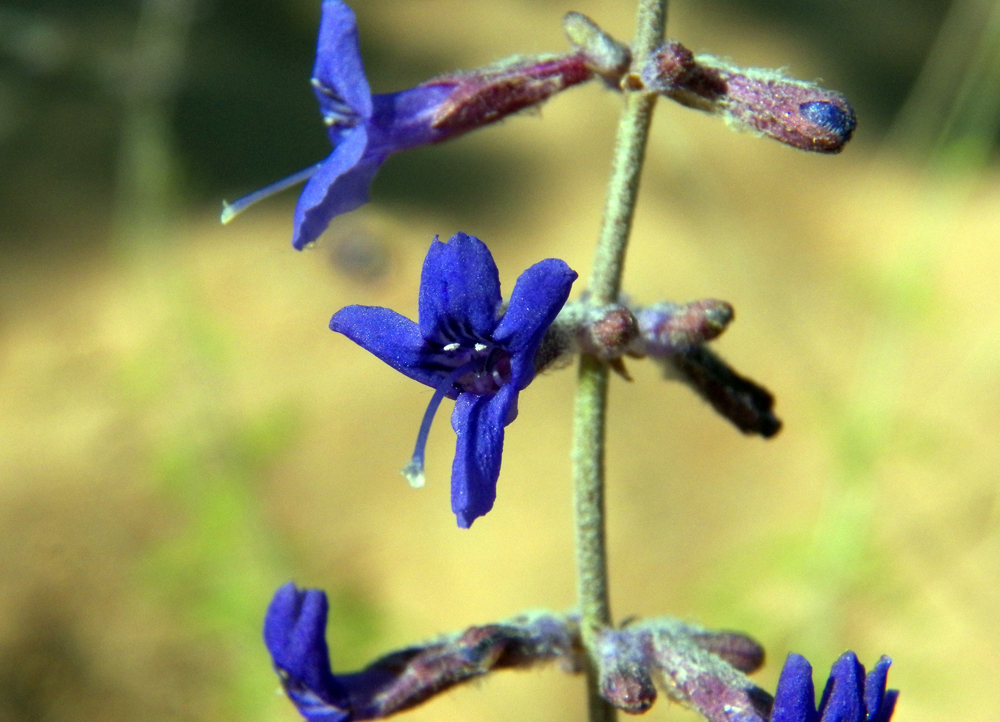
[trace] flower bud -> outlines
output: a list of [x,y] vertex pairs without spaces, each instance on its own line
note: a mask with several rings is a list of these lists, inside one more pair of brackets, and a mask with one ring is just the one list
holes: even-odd
[[588,309],[586,321],[580,329],[579,340],[581,351],[606,361],[620,358],[639,335],[639,326],[636,319],[626,306],[619,304],[609,304],[601,307]]
[[433,79],[419,87],[445,86],[451,88],[446,97],[434,113],[431,127],[449,137],[463,133],[497,121],[510,114],[541,103],[565,88],[584,82],[593,77],[594,71],[581,52],[563,55],[517,56],[477,70]]
[[635,313],[640,333],[640,340],[630,349],[635,355],[657,357],[667,356],[711,340],[719,336],[734,318],[734,310],[729,303],[713,299],[706,299],[683,304],[663,302],[637,309]]
[[692,634],[691,639],[697,646],[716,655],[743,673],[750,674],[757,670],[763,665],[765,657],[765,650],[757,641],[746,635],[737,632],[721,631],[706,631]]
[[607,629],[600,631],[596,645],[601,696],[614,707],[630,714],[641,714],[647,711],[655,701],[657,694],[650,672],[649,655],[647,648],[648,636],[636,634],[629,630]]
[[609,35],[587,16],[577,12],[569,12],[564,17],[563,28],[570,41],[582,54],[591,69],[602,77],[610,84],[617,87],[622,76],[628,71],[631,60],[631,53],[628,47],[617,41]]
[[659,92],[687,106],[721,115],[733,125],[768,136],[785,144],[804,150],[825,153],[839,153],[850,139],[856,126],[855,112],[844,96],[813,84],[788,78],[775,70],[737,67],[709,55],[695,56],[680,43],[671,40],[654,53],[640,72],[642,80],[649,89]]

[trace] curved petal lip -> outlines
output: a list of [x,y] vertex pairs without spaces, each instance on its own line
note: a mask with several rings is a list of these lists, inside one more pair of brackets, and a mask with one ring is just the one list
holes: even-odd
[[415,322],[388,308],[354,305],[343,308],[334,315],[330,322],[330,330],[344,335],[394,369],[423,384],[436,388],[446,374],[435,369],[427,363],[424,351],[424,341]]
[[345,134],[341,142],[319,166],[307,182],[297,202],[294,217],[293,247],[300,250],[320,236],[335,216],[355,209],[368,202],[369,187],[380,163],[364,159],[367,143],[367,132],[362,125]]
[[542,339],[568,298],[572,285],[579,275],[560,259],[546,259],[532,266],[520,275],[516,283],[508,306],[493,335],[494,341],[503,346],[512,354],[512,383],[519,389],[526,387],[534,377],[534,358]]
[[372,114],[372,102],[370,89],[365,74],[360,54],[358,34],[355,16],[350,7],[340,0],[323,0],[316,56],[312,75],[318,100],[325,114],[328,109],[337,112],[344,110],[335,106],[341,101],[360,117],[367,120]]
[[452,419],[452,426],[456,433],[456,450],[452,471],[452,508],[460,528],[469,528],[476,519],[488,513],[494,505],[501,464],[504,438],[504,428],[511,419],[511,410],[517,406],[518,390],[509,384],[492,396],[479,396],[469,393],[461,394],[455,404]]
[[420,331],[426,341],[443,345],[458,343],[463,345],[490,340],[497,325],[498,313],[502,301],[498,269],[487,246],[476,237],[458,232],[446,244],[436,239],[431,245],[423,265],[418,303]]

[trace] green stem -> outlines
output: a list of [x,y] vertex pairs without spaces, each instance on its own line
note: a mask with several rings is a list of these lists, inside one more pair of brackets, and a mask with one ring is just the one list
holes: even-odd
[[[578,586],[582,639],[588,651],[587,679],[590,722],[612,722],[615,710],[600,697],[594,642],[597,631],[611,624],[607,574],[604,510],[604,448],[608,379],[608,367],[593,357],[583,356],[580,362],[575,410],[573,460]],[[619,126],[604,215],[589,286],[591,304],[601,305],[616,301],[620,292],[624,258],[636,203],[647,138],[656,96],[633,88],[628,75],[623,83],[625,106]],[[636,20],[636,36],[633,46],[633,68],[637,70],[662,41],[666,22],[667,0],[640,0]]]

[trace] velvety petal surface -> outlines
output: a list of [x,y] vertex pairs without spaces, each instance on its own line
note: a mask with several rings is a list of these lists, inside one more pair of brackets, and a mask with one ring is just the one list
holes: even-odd
[[382,159],[363,158],[367,144],[367,132],[362,125],[346,133],[340,143],[320,165],[307,182],[298,200],[294,215],[293,246],[300,250],[320,236],[335,216],[355,209],[368,202],[370,186]]
[[429,342],[444,345],[454,343],[469,346],[477,342],[489,342],[496,327],[501,298],[498,270],[488,249],[478,238],[459,232],[446,243],[434,240],[424,260],[419,296],[419,322],[421,335]]
[[885,695],[887,676],[892,660],[888,656],[882,655],[873,669],[866,675],[864,685],[864,702],[868,720],[873,721],[879,718]]
[[289,697],[305,718],[319,722],[346,722],[350,717],[344,692],[336,682],[331,671],[325,633],[328,610],[326,595],[320,590],[299,590],[289,582],[276,592],[266,614],[264,628],[264,640]]
[[521,274],[515,285],[508,308],[493,335],[495,342],[505,347],[512,355],[512,383],[520,390],[529,384],[534,375],[534,357],[543,336],[567,300],[572,285],[578,276],[564,261],[557,259],[546,259],[534,265]]
[[863,700],[865,676],[865,670],[853,652],[847,651],[833,664],[830,677],[824,690],[819,711],[821,722],[864,722],[866,717]]
[[876,717],[870,718],[870,722],[890,722],[894,711],[899,693],[898,690],[891,689],[886,691],[877,715]]
[[815,722],[818,717],[815,705],[815,692],[812,677],[812,668],[806,658],[792,652],[787,658],[782,670],[777,687],[770,722]]
[[417,323],[388,308],[353,305],[339,310],[330,320],[330,329],[344,335],[396,370],[417,381],[436,388],[446,374],[435,371],[434,367],[422,363],[422,353],[424,342]]
[[358,31],[353,11],[342,0],[323,0],[316,56],[313,71],[313,80],[321,86],[315,89],[324,116],[329,112],[341,113],[344,104],[361,119],[366,119],[372,115],[372,103],[370,90],[364,71],[359,49]]
[[454,89],[454,85],[428,84],[394,93],[373,96],[373,111],[368,126],[371,147],[378,152],[389,154],[443,140],[448,134],[433,125],[435,114]]
[[496,498],[496,487],[500,470],[505,427],[516,413],[518,390],[510,383],[491,396],[480,396],[469,393],[462,393],[456,401],[452,417],[452,425],[457,435],[456,450],[452,471],[452,507],[460,528],[469,528],[475,519],[490,511]]

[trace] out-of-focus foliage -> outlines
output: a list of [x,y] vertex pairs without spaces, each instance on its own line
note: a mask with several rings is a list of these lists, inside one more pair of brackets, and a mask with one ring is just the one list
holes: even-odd
[[[507,273],[547,256],[563,258],[586,279],[602,201],[619,100],[596,85],[563,94],[544,108],[542,120],[518,117],[454,143],[389,160],[374,188],[374,204],[338,221],[312,253],[288,248],[293,195],[253,209],[225,229],[216,225],[220,202],[316,161],[328,146],[308,82],[318,9],[312,0],[0,4],[0,569],[0,720],[296,719],[272,675],[258,629],[270,592],[289,579],[330,590],[333,664],[343,670],[407,642],[536,607],[568,608],[574,601],[568,456],[573,372],[536,379],[508,433],[496,509],[469,531],[457,530],[447,506],[453,434],[443,423],[431,433],[427,488],[413,492],[400,477],[429,395],[326,329],[330,314],[348,303],[382,305],[414,315],[420,263],[431,237],[462,230],[484,238]],[[670,35],[745,65],[782,66],[844,92],[858,108],[859,132],[841,157],[814,157],[727,130],[712,118],[660,103],[624,286],[640,302],[716,297],[733,302],[738,317],[717,345],[727,359],[775,391],[785,430],[771,442],[743,438],[680,385],[663,383],[651,364],[630,364],[635,384],[613,383],[608,469],[613,602],[617,616],[671,614],[754,633],[770,653],[760,684],[773,688],[785,652],[802,652],[822,670],[849,646],[864,660],[893,655],[892,685],[902,689],[899,720],[993,719],[1000,575],[997,496],[1000,390],[1000,181],[994,169],[997,25],[992,6],[964,0],[949,10],[943,3],[673,3]],[[562,47],[560,3],[507,0],[373,0],[356,3],[372,89],[388,92],[453,68]],[[583,707],[580,681],[553,672],[495,677],[409,714],[411,719],[577,720]],[[588,0],[576,6],[622,38],[631,33],[631,1]],[[688,718],[662,704],[651,718]],[[933,62],[921,68],[940,26]]]

